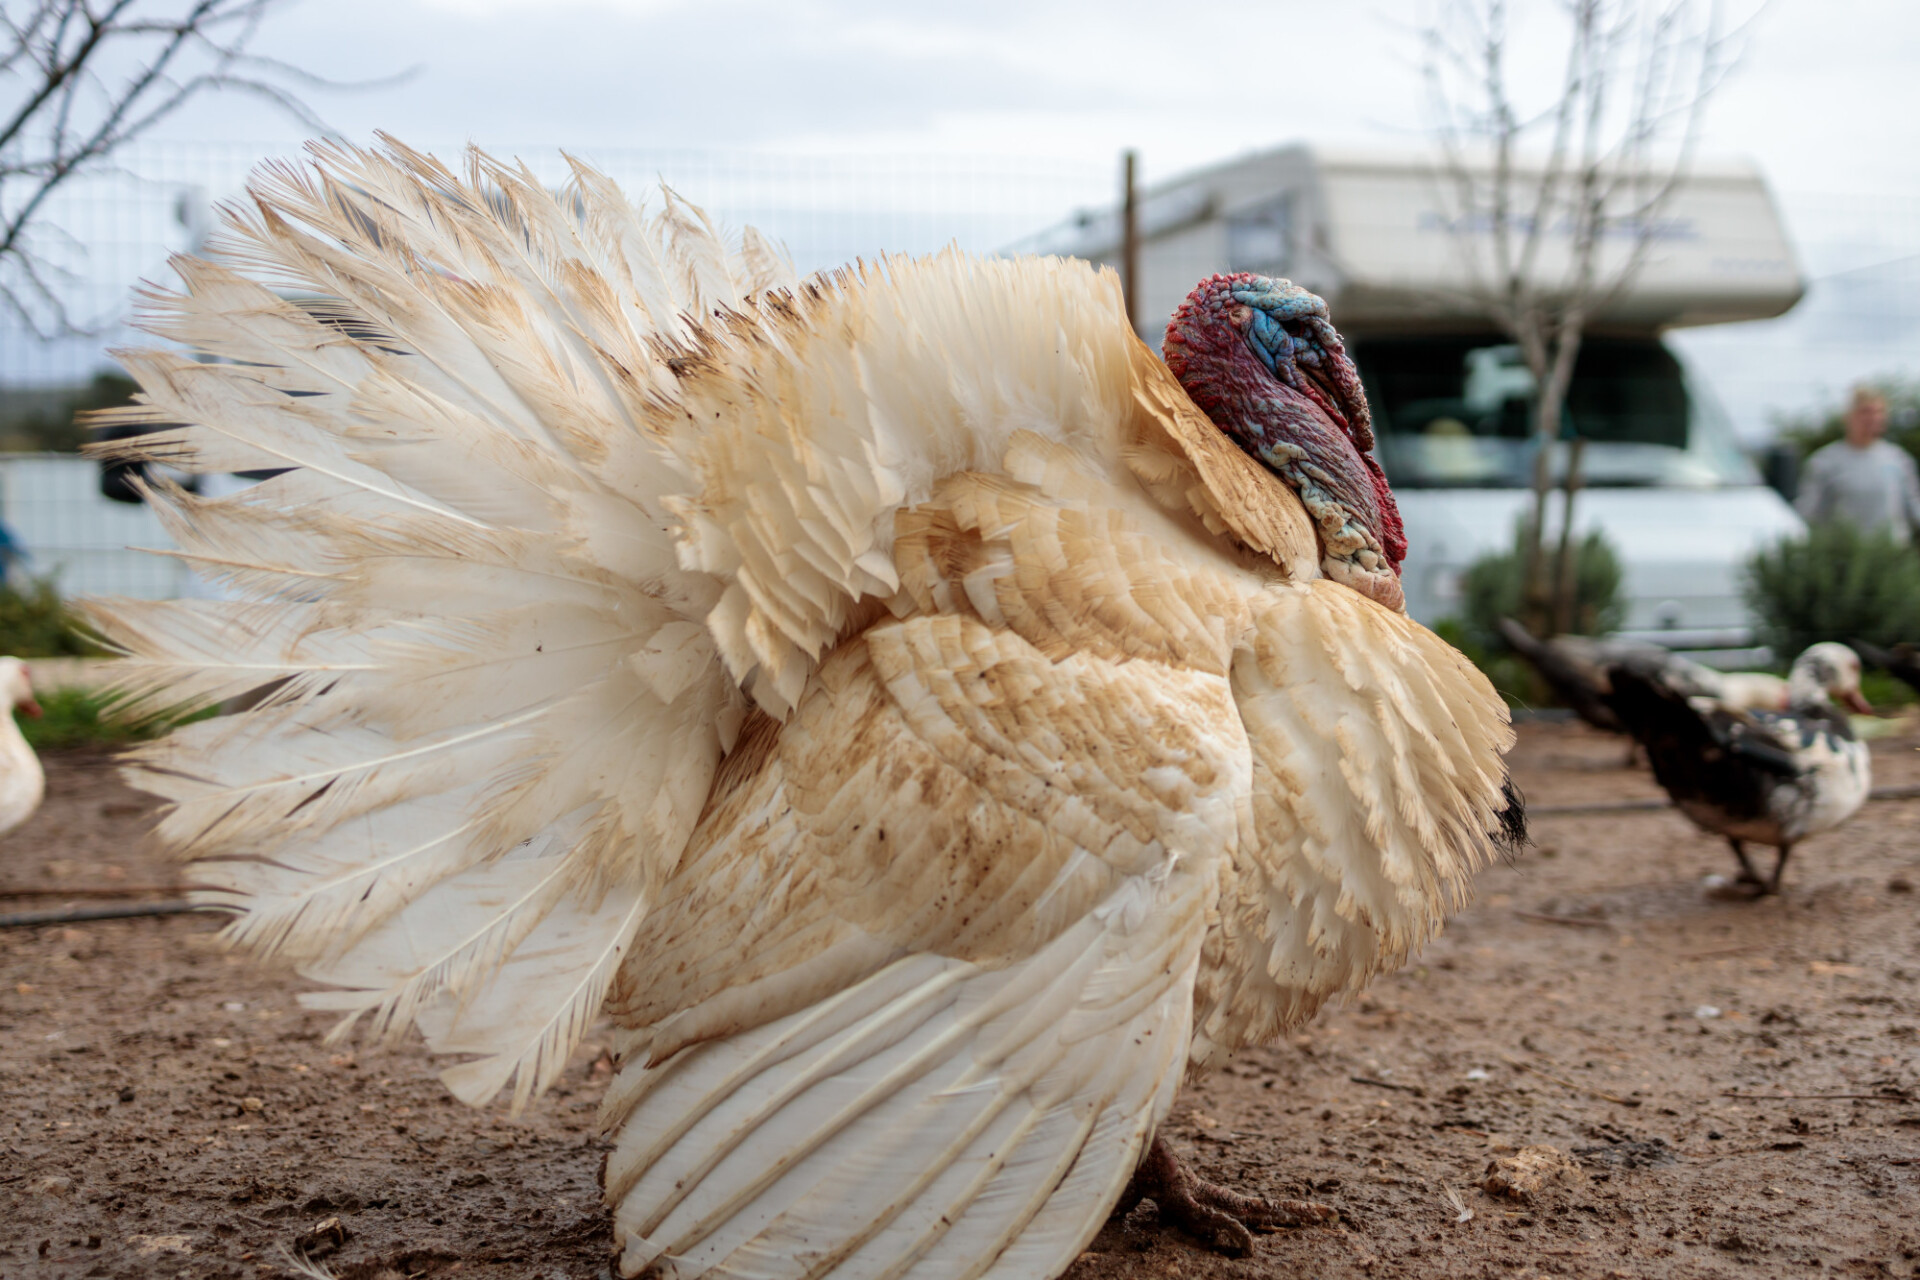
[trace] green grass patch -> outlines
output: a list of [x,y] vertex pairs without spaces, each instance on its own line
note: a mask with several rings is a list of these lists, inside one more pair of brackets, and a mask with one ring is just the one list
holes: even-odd
[[1909,685],[1884,671],[1868,669],[1863,672],[1861,687],[1862,693],[1877,712],[1895,711],[1920,701],[1920,695]]
[[213,706],[190,714],[131,717],[119,712],[113,702],[93,691],[75,687],[48,690],[39,700],[44,715],[38,720],[16,712],[16,719],[28,743],[37,751],[90,747],[103,748],[125,746],[157,737],[179,725],[211,717],[219,711]]

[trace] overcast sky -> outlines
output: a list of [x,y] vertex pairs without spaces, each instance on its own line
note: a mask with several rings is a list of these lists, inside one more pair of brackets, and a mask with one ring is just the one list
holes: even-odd
[[[1431,8],[1427,0],[1379,0],[1375,3],[1061,0],[316,0],[304,0],[273,16],[259,48],[343,80],[419,68],[402,87],[308,95],[327,120],[355,138],[381,128],[429,145],[707,147],[824,151],[935,151],[1101,158],[1135,145],[1150,176],[1293,139],[1387,142],[1417,138],[1423,122],[1415,29]],[[1711,111],[1709,147],[1754,156],[1782,189],[1920,194],[1920,6],[1909,0],[1773,0],[1754,21],[1746,59]],[[211,101],[167,125],[168,136],[296,141],[303,130],[249,102]]]
[[[611,150],[679,148],[856,157],[892,198],[904,155],[946,156],[923,170],[947,175],[953,207],[914,230],[844,215],[812,233],[790,220],[772,229],[812,266],[886,248],[930,248],[949,239],[991,250],[1111,194],[1121,148],[1138,148],[1149,184],[1197,165],[1289,142],[1415,144],[1427,126],[1417,32],[1443,0],[1102,0],[287,0],[265,28],[257,50],[340,81],[414,73],[400,86],[304,95],[329,124],[358,141],[381,129],[442,153],[471,140],[497,152],[548,155],[560,147],[610,165],[632,185],[678,170],[655,155],[627,164]],[[1920,375],[1920,3],[1908,0],[1718,0],[1735,17],[1751,16],[1742,63],[1709,108],[1703,149],[1756,159],[1778,192],[1811,289],[1806,300],[1781,319],[1687,331],[1674,338],[1752,438],[1766,434],[1775,415],[1835,400],[1855,378]],[[165,124],[161,138],[247,142],[242,159],[296,147],[308,130],[252,100],[207,98]],[[1522,21],[1513,63],[1517,79],[1550,86],[1560,64],[1551,29],[1560,0],[1511,0]],[[91,348],[60,354],[0,343],[0,375],[33,382],[100,359]],[[158,246],[118,277],[99,262],[101,308],[118,309],[132,275],[152,272]],[[689,195],[723,209],[729,197],[708,178],[673,177]],[[743,173],[789,162],[749,160]]]

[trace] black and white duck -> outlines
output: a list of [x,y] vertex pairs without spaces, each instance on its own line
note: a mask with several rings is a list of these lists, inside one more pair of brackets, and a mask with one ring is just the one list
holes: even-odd
[[[1706,697],[1690,697],[1668,686],[1657,667],[1631,657],[1611,668],[1609,703],[1629,732],[1644,746],[1655,776],[1677,805],[1700,829],[1726,837],[1741,868],[1740,883],[1763,895],[1778,892],[1781,875],[1795,843],[1841,825],[1861,806],[1871,786],[1869,755],[1835,700],[1856,711],[1871,711],[1860,691],[1861,661],[1848,646],[1829,642],[1813,645],[1797,658],[1788,677],[1788,708],[1779,712],[1736,708]],[[1744,845],[1749,841],[1776,847],[1779,854],[1771,876],[1762,880],[1749,861]]]
[[1629,732],[1614,708],[1609,671],[1630,661],[1639,672],[1657,679],[1667,689],[1684,697],[1706,697],[1738,709],[1784,711],[1788,704],[1787,680],[1764,672],[1719,672],[1650,642],[1568,635],[1541,640],[1512,618],[1501,618],[1496,625],[1507,644],[1539,674],[1557,698],[1590,726],[1621,735]]

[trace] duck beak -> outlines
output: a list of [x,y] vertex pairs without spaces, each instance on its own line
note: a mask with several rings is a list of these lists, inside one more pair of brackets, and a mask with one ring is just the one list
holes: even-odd
[[30,718],[37,719],[43,718],[43,709],[37,701],[30,697],[16,706]]
[[1842,692],[1841,698],[1847,707],[1858,714],[1867,715],[1874,714],[1873,707],[1858,689],[1851,689]]

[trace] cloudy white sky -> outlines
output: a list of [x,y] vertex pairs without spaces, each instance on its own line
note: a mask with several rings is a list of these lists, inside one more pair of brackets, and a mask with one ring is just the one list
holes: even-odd
[[[1136,146],[1153,174],[1296,138],[1387,141],[1416,137],[1423,123],[1415,30],[1432,8],[1430,0],[1244,0],[1240,1],[892,0],[304,0],[274,16],[260,48],[343,80],[419,68],[404,86],[355,94],[312,93],[313,105],[351,137],[384,129],[437,145],[470,139],[492,146],[713,147],[817,151],[898,150],[1103,157]],[[1707,126],[1710,147],[1755,156],[1782,188],[1920,195],[1920,7],[1909,0],[1771,0],[1753,23],[1746,59],[1715,105]],[[170,136],[294,141],[302,130],[249,104],[212,101],[168,126]]]
[[[350,138],[385,130],[434,149],[474,141],[499,151],[713,148],[784,154],[1047,158],[1052,186],[1026,179],[985,199],[1028,202],[970,240],[958,223],[931,230],[986,248],[1108,193],[1118,151],[1138,147],[1149,183],[1195,165],[1294,140],[1374,144],[1418,141],[1426,124],[1417,32],[1443,0],[1102,0],[314,0],[292,0],[268,28],[259,48],[328,77],[369,78],[416,68],[400,87],[308,95],[315,109]],[[1676,341],[1708,375],[1746,436],[1765,435],[1773,415],[1830,400],[1861,376],[1920,373],[1920,258],[1884,271],[1876,264],[1920,254],[1920,4],[1906,0],[1720,0],[1736,16],[1751,16],[1742,61],[1709,109],[1704,149],[1756,159],[1779,193],[1814,290],[1785,320],[1686,333]],[[209,100],[167,125],[166,136],[293,146],[304,130],[244,100]],[[1522,19],[1516,75],[1551,81],[1559,62],[1546,46],[1555,0],[1515,0]]]
[[[583,153],[635,187],[663,174],[730,221],[752,220],[786,241],[808,268],[886,249],[926,250],[951,241],[990,251],[1113,194],[1119,151],[1138,148],[1149,184],[1197,165],[1288,142],[1413,144],[1426,126],[1417,32],[1444,0],[942,0],[283,0],[256,49],[337,81],[375,79],[413,68],[401,85],[304,94],[329,125],[359,141],[380,129],[441,152],[472,140],[500,153]],[[1920,373],[1920,3],[1906,0],[1719,0],[1736,17],[1753,13],[1743,60],[1707,115],[1705,149],[1756,159],[1777,189],[1813,291],[1785,319],[1687,332],[1676,339],[1752,438],[1766,434],[1773,415],[1836,398],[1856,377]],[[105,322],[123,312],[134,280],[162,271],[166,252],[188,244],[171,191],[227,196],[262,154],[292,151],[310,130],[251,99],[205,98],[163,125],[159,139],[202,144],[132,160],[143,188],[76,188],[48,211],[76,247],[70,270],[87,284],[75,310]],[[41,344],[0,333],[0,382],[69,382],[103,362],[106,338]],[[1515,74],[1550,83],[1559,67],[1548,36],[1558,0],[1511,0],[1522,16]],[[666,148],[729,154],[719,169],[661,159]],[[796,213],[796,189],[830,212]]]

